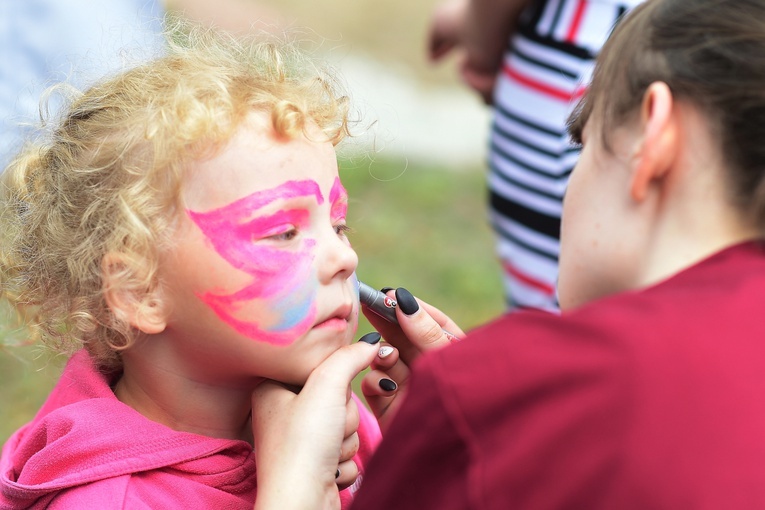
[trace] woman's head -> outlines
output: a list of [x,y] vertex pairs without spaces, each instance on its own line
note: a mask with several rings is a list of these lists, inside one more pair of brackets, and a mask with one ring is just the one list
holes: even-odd
[[760,141],[765,135],[765,2],[742,0],[649,0],[627,15],[615,30],[598,58],[591,86],[569,121],[573,139],[586,141],[580,160],[571,178],[564,205],[559,286],[562,307],[576,306],[604,295],[657,282],[715,250],[739,240],[762,235],[765,224],[765,147]]
[[570,120],[570,131],[574,139],[580,139],[587,121],[596,120],[600,124],[598,129],[608,147],[608,135],[617,126],[636,114],[649,85],[660,81],[668,85],[675,100],[691,102],[707,116],[729,170],[731,200],[765,228],[765,140],[765,3],[760,0],[648,0],[626,16],[606,43],[598,59],[591,86]]
[[169,30],[171,41],[166,56],[101,82],[73,100],[61,119],[37,142],[28,145],[5,171],[3,197],[2,283],[7,296],[33,314],[39,330],[48,341],[71,350],[84,343],[104,367],[118,367],[120,357],[113,351],[131,343],[134,332],[128,323],[111,313],[104,299],[103,258],[109,253],[119,253],[119,263],[109,266],[109,288],[147,298],[139,304],[150,309],[152,292],[160,283],[156,275],[160,254],[167,248],[182,210],[181,188],[191,162],[214,156],[253,112],[260,112],[269,120],[276,136],[288,139],[303,136],[307,131],[336,143],[346,134],[347,105],[329,79],[298,51],[286,45],[235,40],[212,31],[183,26]]

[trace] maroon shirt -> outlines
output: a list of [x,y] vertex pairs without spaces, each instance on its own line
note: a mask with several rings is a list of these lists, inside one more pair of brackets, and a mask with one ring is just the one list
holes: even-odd
[[729,248],[651,288],[607,298],[559,317],[537,312],[510,314],[476,331],[461,343],[421,358],[416,365],[408,398],[365,472],[364,482],[353,507],[360,510],[455,509],[765,509],[765,252],[760,244],[748,243]]

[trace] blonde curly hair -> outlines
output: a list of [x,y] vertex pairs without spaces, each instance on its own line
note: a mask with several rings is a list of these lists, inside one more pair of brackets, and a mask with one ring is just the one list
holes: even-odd
[[0,278],[3,296],[23,317],[34,337],[60,352],[70,353],[84,345],[102,370],[120,370],[120,352],[134,342],[135,332],[111,313],[105,301],[101,262],[107,253],[118,251],[127,262],[112,285],[144,297],[158,286],[157,269],[158,255],[167,244],[179,211],[180,190],[187,161],[210,155],[231,136],[247,114],[255,110],[269,113],[276,134],[290,138],[304,133],[308,122],[318,125],[334,145],[348,134],[348,105],[332,75],[319,67],[293,44],[233,37],[178,21],[169,30],[167,54],[95,85],[71,101],[61,116],[39,139],[26,145],[5,170],[0,181]]

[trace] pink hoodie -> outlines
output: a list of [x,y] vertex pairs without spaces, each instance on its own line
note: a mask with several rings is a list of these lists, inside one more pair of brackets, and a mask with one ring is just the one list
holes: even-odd
[[[243,441],[218,439],[173,430],[150,420],[116,399],[105,376],[95,369],[86,352],[80,351],[71,358],[59,382],[33,421],[20,429],[4,445],[0,462],[0,508],[4,510],[37,509],[93,509],[178,508],[253,509],[256,491],[255,461],[251,446]],[[359,432],[361,448],[355,460],[362,470],[380,439],[380,432],[375,419],[360,403],[361,421]],[[348,507],[357,484],[341,493],[343,508]]]

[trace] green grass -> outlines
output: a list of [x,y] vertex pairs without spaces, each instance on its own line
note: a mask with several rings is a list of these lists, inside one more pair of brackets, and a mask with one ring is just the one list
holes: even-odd
[[360,258],[357,274],[366,283],[375,287],[407,287],[411,292],[443,310],[464,328],[470,328],[498,314],[503,306],[499,270],[493,255],[493,243],[486,219],[484,174],[479,170],[461,173],[447,172],[437,168],[413,167],[387,162],[360,161],[341,164],[341,176],[351,198],[349,208],[349,225],[356,231],[349,236]]
[[[443,310],[465,329],[469,329],[501,313],[503,306],[499,269],[494,259],[492,238],[486,222],[484,175],[481,169],[456,173],[437,168],[406,165],[401,162],[360,158],[341,163],[341,176],[351,198],[349,209],[349,224],[354,230],[349,237],[360,258],[358,276],[371,286],[406,287],[416,295]],[[37,346],[15,347],[0,348],[0,445],[18,427],[33,417],[60,373],[61,360],[53,359]],[[362,318],[357,337],[372,330],[368,322]]]

